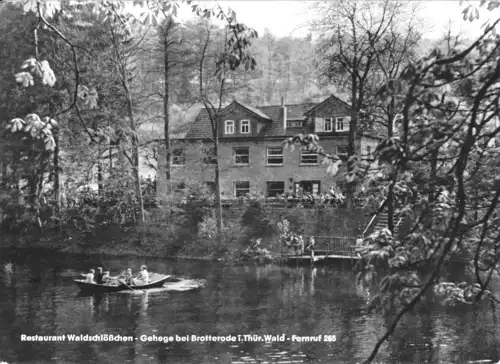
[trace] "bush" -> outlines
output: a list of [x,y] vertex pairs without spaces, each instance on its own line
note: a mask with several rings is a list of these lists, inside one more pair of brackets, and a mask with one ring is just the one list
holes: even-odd
[[229,221],[224,224],[222,230],[222,234],[219,238],[217,235],[216,211],[212,209],[206,214],[198,225],[198,231],[196,238],[186,244],[182,250],[182,253],[193,256],[203,256],[209,258],[220,258],[228,255],[232,245],[237,239],[237,234],[241,231],[241,227]]
[[272,262],[272,258],[270,252],[266,249],[261,248],[260,246],[262,242],[261,238],[256,239],[252,239],[250,244],[244,251],[240,253],[240,260],[246,262],[255,262],[260,264]]
[[244,212],[241,218],[241,223],[245,230],[246,235],[249,240],[255,238],[263,236],[269,236],[275,234],[276,230],[275,230],[269,210],[264,208],[259,200],[251,198],[247,200],[247,207]]
[[180,207],[184,213],[185,217],[184,223],[182,226],[192,231],[195,236],[198,232],[198,228],[206,216],[210,214],[213,209],[213,199],[207,188],[197,183],[193,183],[178,192],[179,196],[182,201]]

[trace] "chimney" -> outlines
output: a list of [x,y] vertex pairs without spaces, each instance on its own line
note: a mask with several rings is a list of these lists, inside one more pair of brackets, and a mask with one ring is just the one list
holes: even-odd
[[286,130],[287,128],[287,109],[284,102],[284,97],[281,97],[281,113],[283,124],[283,129]]

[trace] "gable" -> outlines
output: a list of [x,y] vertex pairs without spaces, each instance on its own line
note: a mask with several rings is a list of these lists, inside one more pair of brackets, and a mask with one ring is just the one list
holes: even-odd
[[243,104],[235,100],[232,103],[222,110],[220,115],[222,119],[230,119],[232,115],[236,114],[240,117],[246,117],[249,119],[256,119],[254,118],[260,119],[263,121],[272,121],[272,119],[262,111],[260,109]]
[[271,119],[261,111],[256,108],[249,107],[236,101],[233,102],[221,112],[219,123],[219,137],[248,137],[255,136],[263,129],[265,125],[271,122]]
[[350,105],[343,101],[332,95],[328,98],[308,111],[307,110],[307,115],[318,117],[341,116],[350,116]]

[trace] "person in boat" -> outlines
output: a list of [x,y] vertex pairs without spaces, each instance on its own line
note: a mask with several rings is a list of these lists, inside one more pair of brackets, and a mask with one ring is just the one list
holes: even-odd
[[128,272],[131,277],[131,271],[129,268],[127,271],[123,271],[120,275],[116,276],[110,276],[110,271],[108,271],[104,272],[103,279],[103,283],[104,285],[113,286],[118,286],[124,283],[129,285],[129,281],[126,277]]
[[85,282],[90,283],[94,283],[94,278],[95,270],[90,268],[89,273],[83,274],[82,275],[84,278]]
[[132,277],[133,277],[131,268],[129,268],[124,272],[123,272],[117,277],[115,278],[127,284],[131,284]]
[[105,271],[103,274],[102,279],[102,284],[107,285],[109,285],[111,283],[112,279],[110,276],[110,272],[109,271]]
[[131,284],[135,286],[144,285],[149,283],[149,274],[145,265],[142,265],[141,267],[141,271],[137,274],[136,278],[134,278],[132,279]]
[[98,267],[95,276],[95,282],[98,284],[103,284],[103,269],[102,267]]

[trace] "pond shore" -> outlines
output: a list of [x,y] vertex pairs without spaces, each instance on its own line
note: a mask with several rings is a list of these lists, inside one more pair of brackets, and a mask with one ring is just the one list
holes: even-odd
[[[79,255],[102,255],[114,257],[149,257],[182,260],[203,261],[216,261],[226,263],[241,263],[240,259],[234,259],[241,250],[242,247],[233,244],[225,254],[219,255],[212,254],[208,256],[189,249],[181,249],[176,253],[169,253],[165,246],[168,244],[163,244],[158,241],[145,240],[138,240],[136,234],[132,233],[119,238],[103,240],[101,236],[83,240],[78,238],[66,237],[60,235],[46,236],[41,237],[33,235],[3,235],[0,239],[0,249],[10,249],[17,252],[42,251],[46,253],[59,253]],[[279,257],[278,254],[273,254],[273,261],[277,261]]]
[[117,243],[112,246],[105,245],[91,248],[84,246],[77,242],[72,242],[73,239],[37,240],[26,239],[26,237],[3,237],[0,241],[0,248],[7,249],[11,249],[17,252],[39,250],[48,252],[71,254],[104,255],[116,257],[130,256],[141,257],[153,257],[171,259],[187,260],[210,261],[220,261],[221,258],[181,254],[175,255],[159,255],[150,249],[138,246],[134,248],[121,243]]

